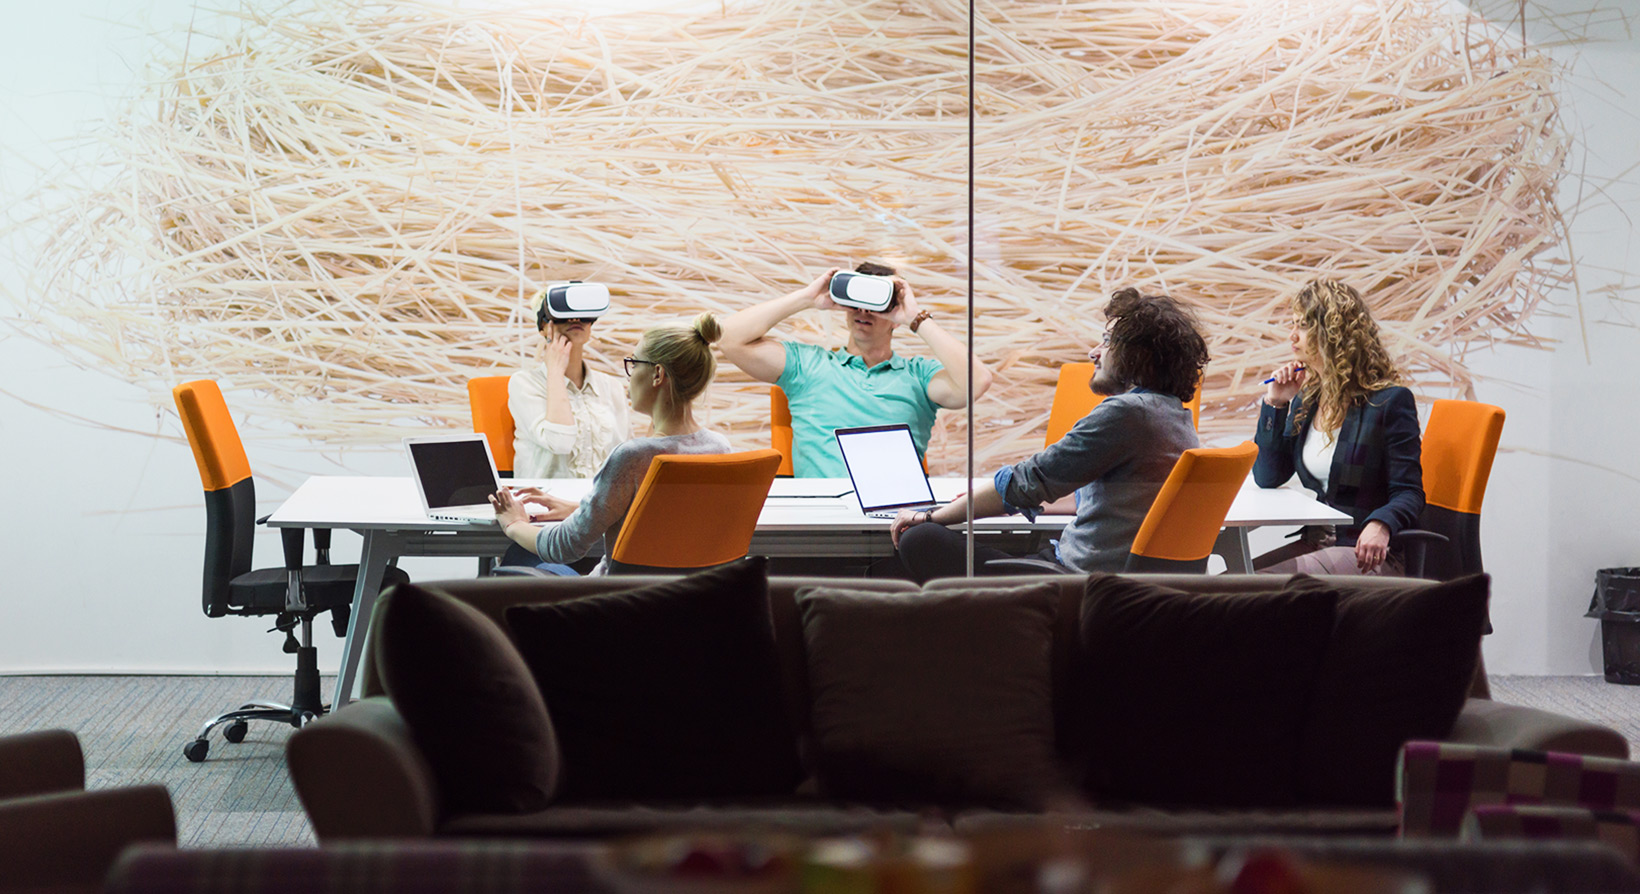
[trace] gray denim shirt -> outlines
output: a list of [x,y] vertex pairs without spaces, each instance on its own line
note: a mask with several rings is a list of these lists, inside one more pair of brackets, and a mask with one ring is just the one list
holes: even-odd
[[995,478],[997,490],[1011,510],[1033,515],[1043,505],[1075,491],[1077,507],[1075,520],[1065,529],[1056,547],[1060,563],[1081,571],[1121,571],[1133,541],[1155,497],[1183,450],[1200,446],[1189,409],[1175,396],[1139,389],[1107,397],[1074,426],[1060,441],[1018,464],[1000,469]]

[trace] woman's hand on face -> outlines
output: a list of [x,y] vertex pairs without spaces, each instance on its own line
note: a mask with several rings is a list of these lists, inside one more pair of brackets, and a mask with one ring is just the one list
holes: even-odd
[[554,377],[562,377],[566,375],[573,344],[568,337],[560,334],[556,334],[547,342],[546,357],[545,362],[550,375]]
[[488,497],[495,510],[497,522],[504,531],[513,524],[529,521],[529,513],[524,504],[514,497],[513,493],[505,487]]
[[1385,524],[1376,520],[1367,522],[1357,540],[1355,555],[1357,563],[1362,573],[1369,573],[1380,567],[1387,556],[1390,537],[1390,532]]
[[1265,402],[1273,406],[1280,407],[1286,406],[1299,392],[1307,376],[1307,371],[1302,363],[1295,361],[1277,368],[1271,375],[1271,380],[1266,387]]

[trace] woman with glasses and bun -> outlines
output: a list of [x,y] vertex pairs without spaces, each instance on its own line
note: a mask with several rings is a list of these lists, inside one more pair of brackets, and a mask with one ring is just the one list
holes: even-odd
[[583,358],[600,311],[586,316],[558,316],[548,304],[549,289],[541,289],[531,300],[538,328],[546,343],[542,361],[511,375],[508,385],[508,407],[515,422],[514,475],[521,478],[590,478],[617,446],[632,436],[625,394],[616,376],[589,368]]
[[1419,423],[1413,393],[1401,385],[1402,375],[1384,347],[1377,326],[1360,294],[1348,284],[1326,278],[1308,282],[1292,299],[1293,324],[1289,338],[1294,359],[1274,371],[1267,383],[1255,437],[1259,450],[1252,474],[1259,487],[1280,487],[1294,475],[1323,502],[1352,516],[1352,523],[1335,528],[1306,527],[1298,540],[1255,559],[1255,570],[1272,573],[1346,574],[1401,573],[1401,557],[1391,549],[1391,538],[1402,529],[1414,526],[1424,507]]
[[[491,497],[498,523],[509,538],[547,563],[567,563],[587,555],[602,537],[607,557],[625,520],[630,505],[655,456],[677,454],[718,454],[730,452],[731,444],[722,434],[703,428],[694,418],[693,403],[714,377],[716,362],[711,345],[721,337],[720,323],[709,313],[702,313],[690,327],[658,327],[645,331],[633,356],[624,359],[628,380],[627,394],[631,410],[651,418],[651,435],[630,440],[617,446],[595,474],[590,492],[579,505],[526,487],[516,494],[505,487]],[[547,507],[543,520],[563,520],[553,527],[531,524],[526,502]],[[607,558],[593,571],[595,575],[607,569]]]

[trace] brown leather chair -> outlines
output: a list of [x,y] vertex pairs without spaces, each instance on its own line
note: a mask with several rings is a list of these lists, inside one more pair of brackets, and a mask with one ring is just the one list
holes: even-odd
[[98,892],[111,866],[127,846],[140,842],[175,846],[176,822],[169,796],[163,785],[145,785],[86,792],[83,753],[73,732],[49,730],[0,738],[0,891]]

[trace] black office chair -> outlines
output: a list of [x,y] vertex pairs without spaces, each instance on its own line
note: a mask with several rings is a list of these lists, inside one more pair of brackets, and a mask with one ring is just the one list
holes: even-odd
[[1502,408],[1472,401],[1436,400],[1433,405],[1422,439],[1421,461],[1426,502],[1417,527],[1399,532],[1396,539],[1405,552],[1408,576],[1444,581],[1483,570],[1479,533],[1481,507],[1506,416]]
[[[232,744],[244,740],[250,720],[267,720],[299,727],[325,712],[310,624],[318,614],[329,611],[335,634],[345,637],[357,574],[357,565],[329,565],[330,530],[314,529],[316,565],[303,566],[304,529],[281,529],[285,563],[281,568],[251,570],[254,527],[267,519],[255,519],[255,492],[247,456],[217,384],[207,379],[178,385],[172,393],[204,484],[207,519],[202,608],[210,618],[230,615],[275,616],[274,629],[285,633],[284,652],[297,655],[293,700],[289,705],[255,700],[210,719],[182,752],[192,762],[204,761],[209,749],[208,735],[215,727],[225,725],[224,738]],[[382,587],[409,580],[400,569],[387,568]]]

